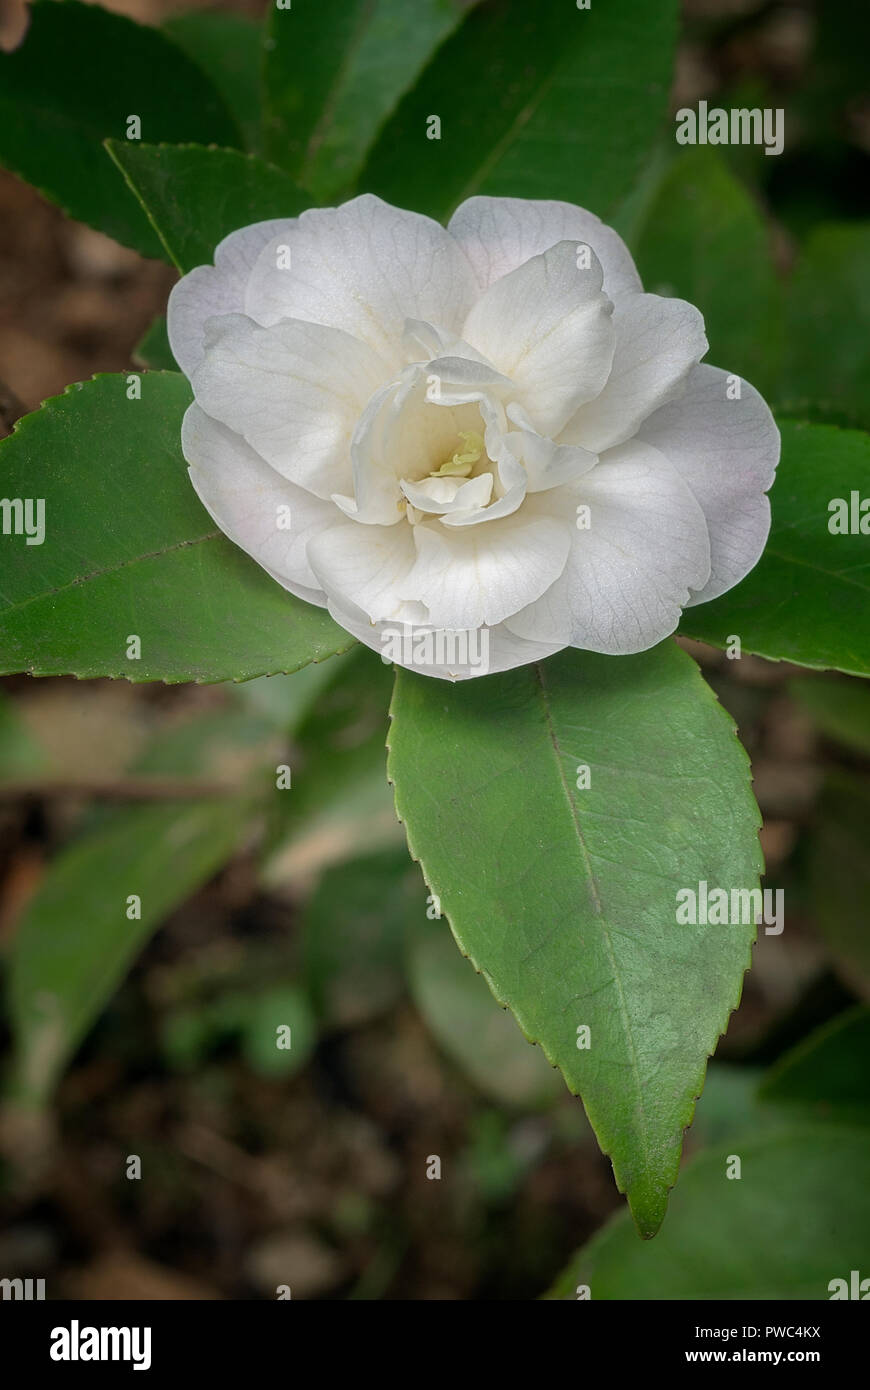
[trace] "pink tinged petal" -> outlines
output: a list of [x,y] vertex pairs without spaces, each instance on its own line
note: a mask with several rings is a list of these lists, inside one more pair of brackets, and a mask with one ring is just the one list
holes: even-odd
[[[524,640],[512,633],[504,623],[495,627],[468,631],[468,651],[480,651],[485,640],[486,669],[448,665],[409,663],[407,667],[422,675],[453,681],[469,679],[481,674],[493,674],[545,659],[562,649],[563,644],[552,644]],[[396,627],[395,623],[373,624],[363,612],[351,603],[331,598],[328,605],[329,613],[340,626],[381,655],[395,647],[392,640]],[[412,645],[415,634],[431,631],[420,618],[411,627]],[[436,629],[433,634],[437,641],[439,633]]]
[[[780,452],[780,435],[767,405],[752,385],[717,368],[702,363],[689,374],[685,394],[650,417],[641,427],[637,438],[656,447],[688,484],[703,510],[711,539],[711,575],[709,581],[689,599],[690,605],[707,601],[735,586],[754,566],[763,551],[770,527],[770,506],[765,493],[772,483]],[[737,388],[740,392],[740,399],[729,399]]]
[[709,541],[703,513],[688,486],[659,452],[648,445],[633,441],[611,452],[570,491],[574,504],[589,507],[589,529],[575,529],[572,549],[562,576],[540,600],[508,620],[511,630],[522,636],[613,654],[629,654],[651,647],[674,631],[691,591],[705,585],[710,569]]
[[406,605],[408,576],[415,563],[415,551],[411,527],[406,523],[390,527],[366,526],[355,523],[346,523],[319,534],[308,545],[308,560],[320,584],[330,597],[354,604],[373,621],[400,620]]
[[526,510],[488,525],[447,529],[438,522],[423,522],[412,529],[418,559],[402,585],[405,598],[426,604],[431,625],[436,628],[467,629],[497,624],[538,598],[562,572],[571,546],[570,524],[547,514],[530,514]]
[[324,530],[343,522],[335,506],[297,487],[275,472],[238,436],[207,415],[194,402],[185,414],[182,426],[182,447],[196,493],[219,528],[285,588],[307,601],[323,606],[326,599],[307,560],[307,542]]
[[299,321],[284,321],[266,329],[240,314],[209,320],[206,356],[191,378],[196,397],[205,411],[242,436],[277,472],[324,498],[350,484],[350,438],[364,406],[383,379],[383,365],[366,345],[338,330]]
[[476,196],[462,203],[449,222],[448,229],[462,247],[484,288],[529,260],[565,240],[589,245],[604,269],[604,292],[614,301],[620,295],[641,291],[642,285],[629,251],[618,234],[586,210],[564,202]]
[[397,369],[403,364],[402,337],[408,317],[434,323],[456,334],[480,289],[469,263],[449,233],[430,218],[394,207],[367,193],[333,209],[315,209],[303,213],[285,237],[276,236],[262,251],[248,281],[245,311],[262,323],[274,323],[283,318],[298,318],[340,329],[363,340]]
[[247,281],[263,247],[277,237],[287,236],[297,219],[274,219],[254,224],[232,233],[221,241],[215,250],[213,266],[198,267],[182,278],[171,290],[167,311],[167,329],[172,352],[182,371],[189,377],[204,355],[204,322],[212,316],[243,312]]
[[594,256],[588,268],[578,266],[575,243],[562,242],[493,283],[471,311],[463,327],[463,336],[515,384],[518,397],[540,434],[553,435],[560,431],[582,403],[598,395],[607,381],[613,359],[614,329],[611,321],[612,303],[601,291],[602,271]]
[[613,312],[615,340],[612,368],[607,383],[597,398],[581,406],[562,434],[559,443],[578,445],[599,454],[632,438],[643,421],[656,409],[683,393],[687,377],[708,348],[702,315],[695,307],[682,300],[641,294],[619,301]]

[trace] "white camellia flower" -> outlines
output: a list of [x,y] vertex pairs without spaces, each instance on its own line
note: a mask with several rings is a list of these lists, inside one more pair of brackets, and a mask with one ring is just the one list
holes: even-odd
[[713,598],[736,584],[757,562],[769,531],[769,488],[779,455],[779,436],[767,406],[750,384],[700,361],[708,347],[701,313],[684,301],[644,293],[630,254],[619,236],[588,211],[560,202],[474,197],[460,205],[447,227],[366,194],[340,206],[249,226],[222,240],[211,266],[188,273],[171,292],[168,320],[171,347],[196,396],[183,425],[183,449],[197,493],[220,529],[294,595],[327,608],[339,624],[385,657],[450,680],[521,665],[571,646],[617,655],[645,650],[675,631],[683,607]]

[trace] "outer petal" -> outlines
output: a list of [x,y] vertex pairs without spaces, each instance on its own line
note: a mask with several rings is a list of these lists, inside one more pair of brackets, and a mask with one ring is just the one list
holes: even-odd
[[613,360],[614,344],[611,301],[601,292],[602,274],[600,263],[593,258],[590,268],[578,268],[575,244],[564,241],[495,282],[471,310],[463,329],[463,337],[515,383],[520,399],[539,432],[548,436],[559,432],[581,404],[598,395],[607,382]]
[[611,299],[641,290],[642,286],[629,251],[618,234],[588,211],[565,202],[477,196],[462,202],[449,222],[448,229],[462,247],[485,288],[526,261],[564,240],[590,245],[602,265],[604,273],[604,290]]
[[[476,658],[467,663],[461,661],[448,664],[400,662],[419,674],[452,681],[462,680],[512,669],[536,661],[543,660],[561,650],[563,645],[523,640],[508,630],[504,623],[495,627],[468,631],[466,640],[468,653]],[[385,652],[394,646],[395,624],[386,623],[374,624],[354,605],[331,599],[327,609],[339,625],[384,657]],[[418,628],[412,628],[411,635],[423,628],[421,623]],[[482,663],[476,657],[482,652],[485,658]],[[463,634],[450,634],[454,639]]]
[[297,218],[262,221],[234,232],[219,242],[214,255],[215,265],[198,267],[181,279],[171,290],[167,311],[167,330],[173,355],[184,373],[189,377],[202,358],[204,351],[204,323],[211,316],[243,312],[247,280],[264,246],[275,237],[287,237]]
[[511,630],[524,637],[614,654],[628,654],[649,648],[674,631],[691,588],[703,587],[709,574],[709,543],[703,513],[687,485],[655,449],[634,441],[611,452],[570,490],[574,500],[591,508],[590,529],[577,531],[563,577],[537,602],[507,621]]
[[578,445],[598,454],[633,437],[640,425],[652,412],[681,393],[688,375],[708,348],[702,315],[695,307],[682,300],[643,294],[629,297],[617,304],[612,318],[615,337],[612,371],[600,396],[580,407],[558,442]]
[[[365,194],[334,209],[315,209],[303,213],[295,224],[264,247],[248,281],[245,306],[247,314],[268,325],[284,317],[299,318],[344,330],[368,343],[396,369],[404,360],[402,341],[406,318],[425,320],[456,334],[480,289],[469,263],[447,230],[423,215],[392,207],[373,195]],[[289,268],[282,268],[288,257],[277,254],[281,245],[289,249]]]
[[685,393],[680,399],[660,409],[641,425],[637,438],[658,448],[691,488],[704,513],[710,535],[711,553],[711,577],[705,586],[688,600],[690,605],[707,601],[730,589],[757,563],[766,542],[770,524],[770,506],[765,493],[772,483],[780,452],[780,435],[769,409],[755,389],[741,380],[740,399],[729,399],[725,389],[736,380],[720,369],[702,363],[689,374]]
[[418,559],[406,579],[403,591],[407,599],[425,603],[432,627],[461,630],[496,625],[543,594],[564,569],[572,540],[570,523],[536,508],[528,497],[521,511],[481,526],[447,529],[439,523],[422,522],[413,530]]
[[351,522],[323,532],[314,538],[308,548],[309,561],[322,587],[330,597],[354,604],[374,622],[385,620],[401,621],[404,616],[407,579],[416,559],[411,526],[405,522],[391,526],[364,525]]
[[350,482],[350,442],[356,422],[384,375],[384,366],[367,345],[338,330],[300,321],[284,321],[266,329],[240,314],[209,320],[206,357],[190,378],[198,401],[206,412],[239,434],[282,475],[322,497],[347,488]]
[[[307,601],[325,606],[325,597],[306,558],[307,543],[320,532],[343,522],[337,507],[298,488],[275,472],[238,436],[205,414],[195,402],[186,412],[182,427],[182,446],[194,487],[204,506],[222,531],[283,586]],[[278,509],[290,507],[290,529],[280,529],[278,522],[287,515]]]

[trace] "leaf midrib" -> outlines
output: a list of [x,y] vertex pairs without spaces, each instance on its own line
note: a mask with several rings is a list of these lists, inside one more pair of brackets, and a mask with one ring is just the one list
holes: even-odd
[[148,560],[161,558],[167,554],[211,540],[219,538],[222,533],[217,529],[202,536],[180,541],[156,551],[149,552],[132,557],[117,564],[107,566],[76,577],[69,582],[30,597],[20,602],[9,604],[0,614],[0,619],[4,620],[34,603],[50,598],[110,574],[115,573]]
[[625,1037],[628,1045],[629,1059],[640,1111],[644,1156],[648,1161],[650,1154],[650,1145],[648,1121],[638,1059],[623,988],[608,924],[577,809],[565,776],[560,746],[553,719],[542,664],[536,662],[534,669],[539,693],[544,712],[549,743],[555,759],[559,778],[565,797],[591,891],[607,954],[613,973]]

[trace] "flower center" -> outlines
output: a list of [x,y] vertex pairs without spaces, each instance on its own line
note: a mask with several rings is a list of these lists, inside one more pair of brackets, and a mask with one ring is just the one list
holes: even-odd
[[459,439],[463,442],[464,448],[457,451],[436,470],[432,471],[429,476],[433,478],[450,477],[469,477],[475,464],[479,462],[484,453],[484,438],[475,431],[458,431]]

